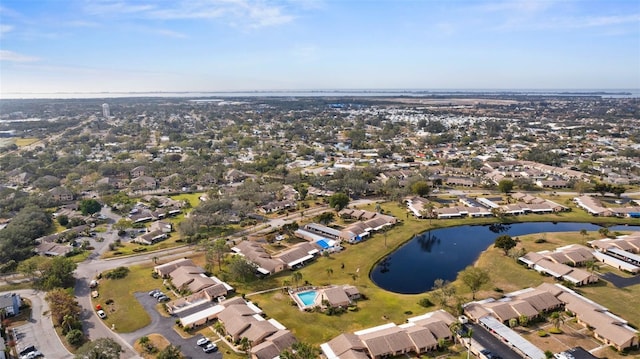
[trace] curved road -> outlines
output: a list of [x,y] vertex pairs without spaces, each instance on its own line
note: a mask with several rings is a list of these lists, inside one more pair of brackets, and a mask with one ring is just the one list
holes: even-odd
[[45,299],[46,292],[39,291],[31,289],[26,289],[22,290],[14,290],[4,293],[16,293],[30,301],[32,306],[32,314],[27,324],[22,325],[16,328],[18,336],[18,348],[33,344],[37,349],[43,353],[45,358],[62,359],[74,358],[73,356],[64,346],[55,331],[51,318],[48,304]]
[[[116,239],[117,235],[109,227],[107,232],[102,235],[105,240],[100,243],[96,243],[96,251],[89,256],[87,260],[79,264],[75,273],[76,280],[75,295],[82,309],[81,317],[86,335],[92,339],[104,337],[113,339],[122,345],[124,351],[120,358],[140,358],[130,344],[131,336],[126,334],[120,335],[107,327],[103,321],[96,316],[90,297],[89,282],[102,272],[121,266],[129,266],[152,262],[156,257],[162,257],[163,261],[171,260],[191,255],[196,250],[189,246],[185,246],[124,257],[108,259],[100,259],[100,255],[108,249],[108,243]],[[252,233],[259,233],[280,227],[284,224],[300,219],[312,217],[331,209],[327,207],[306,210],[303,216],[292,214],[269,220],[267,226]],[[101,214],[105,215],[111,224],[116,222],[120,217],[113,213],[107,208],[103,208]],[[350,202],[351,205],[367,204],[375,201],[367,199],[362,199]],[[256,228],[261,228],[262,224]]]

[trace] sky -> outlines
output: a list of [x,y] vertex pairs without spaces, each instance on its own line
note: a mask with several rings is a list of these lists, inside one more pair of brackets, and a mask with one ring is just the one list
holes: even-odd
[[0,0],[0,97],[7,98],[16,93],[192,91],[238,91],[358,89],[640,89],[640,0],[248,0]]

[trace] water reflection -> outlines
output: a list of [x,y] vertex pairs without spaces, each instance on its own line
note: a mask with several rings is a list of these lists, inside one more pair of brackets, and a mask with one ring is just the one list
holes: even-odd
[[502,223],[496,223],[489,225],[489,229],[491,232],[499,234],[500,233],[507,232],[511,227],[511,225]]
[[438,244],[440,243],[440,239],[436,236],[431,233],[431,231],[429,231],[420,235],[419,235],[417,239],[420,246],[420,249],[425,252],[430,253],[434,244]]
[[[533,233],[552,232],[579,231],[583,229],[590,231],[598,231],[601,227],[593,224],[583,223],[566,223],[537,222],[508,224],[500,223],[490,226],[463,226],[437,229],[418,234],[411,240],[383,259],[371,270],[370,275],[372,281],[382,288],[396,293],[415,294],[425,292],[432,288],[435,280],[439,278],[451,281],[455,279],[459,271],[471,264],[478,258],[479,254],[493,244],[499,235],[506,234],[515,237]],[[618,226],[609,228],[612,231],[640,231],[640,226]],[[390,270],[393,262],[393,271]]]

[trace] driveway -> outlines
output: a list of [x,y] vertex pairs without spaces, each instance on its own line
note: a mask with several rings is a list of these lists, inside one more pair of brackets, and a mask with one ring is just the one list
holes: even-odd
[[54,330],[52,321],[50,316],[48,303],[43,299],[46,293],[30,289],[16,290],[5,293],[17,293],[23,298],[30,299],[32,306],[31,317],[26,324],[14,328],[17,336],[17,349],[20,350],[25,347],[31,345],[35,345],[36,349],[43,353],[45,358],[60,359],[65,359],[74,357],[65,348]]
[[469,323],[465,325],[473,329],[473,340],[474,340],[485,348],[492,352],[493,354],[501,356],[504,359],[522,359],[521,355],[518,354],[512,350],[511,350],[509,346],[504,343],[499,339],[493,335],[483,327],[474,323]]
[[[147,293],[135,292],[135,297],[143,306],[151,318],[151,323],[147,326],[141,329],[131,333],[125,333],[121,334],[122,338],[132,345],[134,344],[136,340],[143,336],[155,333],[163,335],[170,343],[176,346],[180,346],[180,350],[186,358],[202,358],[221,359],[223,355],[219,351],[207,354],[203,352],[202,348],[195,343],[201,336],[197,335],[185,340],[172,329],[175,324],[176,317],[165,317],[160,315],[156,309],[157,300]],[[209,338],[214,342],[219,339],[216,337]]]
[[600,275],[601,278],[609,282],[618,288],[623,288],[634,285],[640,284],[640,275],[636,275],[632,277],[622,277],[610,272]]

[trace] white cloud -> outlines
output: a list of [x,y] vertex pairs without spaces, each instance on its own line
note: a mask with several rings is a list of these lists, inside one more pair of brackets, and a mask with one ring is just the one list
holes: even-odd
[[88,13],[96,15],[117,15],[148,19],[171,20],[206,19],[216,19],[225,20],[232,24],[254,28],[273,26],[284,24],[293,20],[295,16],[285,13],[284,7],[277,5],[271,0],[181,0],[169,2],[160,2],[153,5],[138,4],[130,4],[123,1],[107,1],[96,2],[89,2],[85,9]]
[[0,50],[0,61],[17,62],[32,62],[39,61],[39,58],[22,54],[7,50]]
[[551,27],[580,28],[611,26],[629,24],[633,24],[637,25],[640,21],[640,14],[634,14],[630,15],[603,16],[575,18],[570,17],[562,19],[556,19],[556,21],[550,22],[546,26]]
[[103,1],[87,1],[87,5],[85,6],[85,10],[89,13],[94,15],[113,14],[130,14],[143,13],[154,9],[156,7],[152,5],[136,4],[129,4],[124,1],[115,1],[105,0]]
[[150,32],[158,34],[166,37],[180,39],[187,38],[188,36],[182,33],[176,31],[165,29],[157,29],[155,30],[151,30]]
[[2,35],[13,30],[15,28],[11,25],[1,24],[0,27],[0,35]]
[[69,27],[90,28],[95,28],[100,26],[98,23],[94,22],[87,21],[81,20],[77,20],[73,21],[69,21],[64,23],[64,25]]

